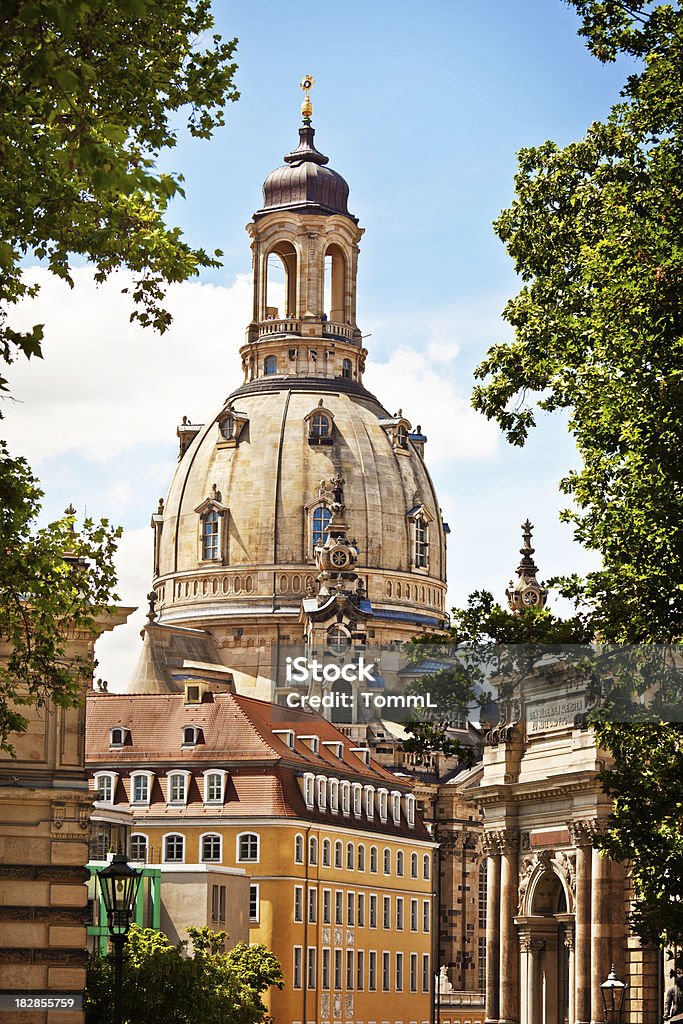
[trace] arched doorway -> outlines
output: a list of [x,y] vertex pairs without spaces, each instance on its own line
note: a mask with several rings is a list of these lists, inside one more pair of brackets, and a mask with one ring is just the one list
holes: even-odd
[[517,919],[520,937],[521,969],[521,1017],[523,1024],[573,1024],[573,951],[574,915],[568,911],[568,897],[562,879],[551,869],[547,868],[538,872],[530,881],[525,916]]

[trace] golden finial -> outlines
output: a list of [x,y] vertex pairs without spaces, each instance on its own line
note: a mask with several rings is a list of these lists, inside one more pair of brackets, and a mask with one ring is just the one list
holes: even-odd
[[313,110],[313,106],[308,93],[314,84],[314,79],[312,75],[306,75],[301,81],[300,86],[306,95],[301,107],[301,112],[304,124],[310,126]]

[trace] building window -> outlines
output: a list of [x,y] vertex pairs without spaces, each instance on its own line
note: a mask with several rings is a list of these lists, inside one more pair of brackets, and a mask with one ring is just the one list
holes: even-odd
[[418,878],[418,856],[416,853],[412,853],[410,859],[410,878]]
[[110,773],[94,775],[97,791],[97,799],[102,802],[107,803],[113,803],[114,799],[116,775]]
[[338,808],[338,788],[339,784],[337,779],[329,779],[329,801],[330,811],[337,814]]
[[310,432],[312,437],[326,437],[330,434],[331,428],[331,424],[329,418],[322,413],[316,413],[311,417],[310,424]]
[[392,792],[391,796],[392,816],[394,824],[399,825],[401,820],[401,794],[398,792]]
[[409,979],[410,991],[414,993],[418,991],[418,955],[415,953],[411,953],[410,956]]
[[314,791],[315,783],[313,774],[309,773],[306,773],[303,778],[303,794],[307,809],[313,809],[314,805]]
[[410,904],[410,930],[414,932],[418,931],[419,926],[418,919],[418,900],[411,897]]
[[318,506],[313,510],[312,519],[312,546],[314,550],[316,546],[324,545],[327,535],[327,527],[331,519],[331,510],[325,506]]
[[417,568],[427,568],[428,564],[428,525],[426,519],[420,515],[415,518],[414,525],[415,534],[414,563]]
[[335,990],[341,990],[343,986],[342,967],[342,949],[334,949],[334,986]]
[[396,930],[404,930],[404,898],[397,896],[396,899]]
[[131,777],[132,785],[132,802],[138,804],[149,804],[150,798],[150,778],[148,774],[136,774]]
[[195,726],[184,726],[182,732],[182,746],[186,747],[190,746],[194,746],[197,744],[199,737],[199,729]]
[[429,954],[423,954],[422,959],[422,992],[425,993],[430,991],[430,959]]
[[205,803],[223,804],[223,793],[224,775],[220,772],[211,772],[206,774],[204,783],[205,787]]
[[346,849],[346,866],[347,870],[352,871],[354,870],[355,859],[354,852],[354,847],[352,842],[348,842]]
[[338,839],[335,843],[335,851],[334,864],[335,868],[342,868],[343,864],[343,843]]
[[480,929],[485,930],[486,926],[487,894],[487,870],[485,859],[480,865],[479,871],[478,894],[478,924]]
[[128,730],[119,727],[111,729],[110,734],[110,747],[115,748],[121,747],[125,744]]
[[309,839],[309,864],[313,865],[317,865],[317,856],[318,846],[316,837],[311,836]]
[[365,894],[359,893],[357,899],[357,923],[358,927],[365,927]]
[[317,923],[317,888],[310,888],[308,894],[308,923]]
[[323,776],[318,776],[316,780],[318,810],[324,811],[327,803],[327,779]]
[[342,377],[345,379],[352,379],[352,364],[350,359],[344,358],[342,362]]
[[212,920],[219,923],[225,923],[226,919],[226,885],[212,885]]
[[478,960],[477,967],[478,991],[482,993],[485,992],[486,972],[486,938],[481,936],[478,940]]
[[277,357],[274,355],[270,355],[265,358],[264,363],[264,371],[265,375],[277,374]]
[[376,894],[370,894],[369,899],[369,928],[377,928],[377,920],[378,898]]
[[346,991],[353,991],[354,987],[354,977],[355,973],[354,968],[354,961],[355,957],[353,949],[347,949],[346,954]]
[[358,783],[353,783],[352,786],[353,813],[355,817],[360,817],[362,810],[362,786]]
[[390,991],[390,952],[383,952],[382,957],[382,991]]
[[259,835],[252,833],[242,833],[237,838],[237,858],[238,862],[259,862]]
[[147,858],[148,838],[145,834],[131,834],[130,855],[132,861],[142,862],[146,862]]
[[302,988],[302,955],[303,951],[301,946],[293,946],[293,988],[298,989]]
[[376,846],[371,846],[370,851],[370,873],[377,873],[378,869],[378,850]]
[[349,815],[350,811],[350,783],[346,781],[341,781],[341,810],[344,815]]
[[329,925],[332,923],[331,918],[331,889],[323,889],[322,896],[322,923],[325,925]]
[[389,848],[384,848],[383,855],[383,872],[387,875],[391,873],[391,852]]
[[383,896],[383,928],[388,930],[391,929],[391,896]]
[[355,922],[355,894],[352,892],[347,892],[347,913],[346,924],[353,927]]
[[295,923],[301,923],[303,920],[303,887],[295,884],[294,889],[293,918]]
[[322,867],[330,867],[331,863],[331,841],[327,838],[323,840],[322,847]]
[[430,900],[423,900],[422,911],[422,929],[424,933],[429,933],[430,929]]
[[205,834],[201,840],[201,860],[204,862],[220,862],[222,858],[221,853],[221,837],[216,834]]
[[429,880],[430,876],[430,854],[423,854],[423,879]]
[[363,844],[359,844],[357,851],[357,867],[358,871],[365,871],[365,847]]
[[207,561],[214,561],[218,559],[219,555],[219,517],[216,509],[211,509],[202,518],[202,560]]
[[365,786],[365,815],[371,820],[374,816],[374,797],[375,791],[373,786]]
[[183,773],[172,773],[168,779],[168,800],[172,803],[186,803],[187,797],[187,776]]
[[168,863],[184,861],[184,836],[177,834],[171,834],[164,837],[164,861]]
[[380,820],[385,823],[387,819],[388,795],[388,791],[380,788],[378,791],[378,808]]
[[408,795],[405,800],[406,814],[406,819],[410,828],[414,827],[415,821],[415,811],[416,801],[414,796]]
[[307,989],[316,989],[317,974],[316,965],[316,947],[310,947],[309,945],[307,952]]
[[402,952],[396,952],[396,959],[395,988],[397,992],[401,992],[403,989],[403,970],[404,956]]
[[343,925],[343,892],[339,890],[335,890],[335,906],[334,921],[335,925]]
[[261,902],[259,898],[259,890],[258,883],[252,883],[249,888],[249,919],[252,924],[257,923],[259,918],[259,912],[261,908]]
[[356,985],[357,991],[363,991],[364,987],[364,950],[357,950],[357,964]]
[[377,955],[376,951],[369,951],[368,956],[368,991],[376,991],[377,987]]
[[327,992],[330,988],[330,948],[322,948],[322,955],[321,982],[321,988]]
[[294,842],[294,862],[297,864],[304,864],[304,837],[300,834],[296,834]]
[[403,851],[399,850],[396,854],[396,875],[401,878],[404,874],[404,855]]

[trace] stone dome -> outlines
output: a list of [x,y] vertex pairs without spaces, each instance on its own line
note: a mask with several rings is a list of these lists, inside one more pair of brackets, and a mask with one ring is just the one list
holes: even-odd
[[325,165],[329,162],[328,158],[316,149],[314,142],[315,130],[309,126],[300,127],[300,143],[295,150],[284,157],[285,164],[272,172],[265,181],[263,187],[264,205],[258,216],[273,210],[286,209],[308,212],[336,213],[351,217],[347,206],[349,187],[341,175]]
[[[237,388],[214,419],[199,428],[180,461],[159,519],[156,590],[160,598],[160,622],[205,628],[242,618],[284,615],[296,623],[307,587],[313,586],[317,573],[314,555],[314,519],[322,481],[342,475],[349,533],[359,551],[357,567],[378,625],[400,626],[411,635],[421,628],[438,628],[444,621],[445,583],[445,536],[434,488],[418,448],[410,441],[409,424],[400,413],[392,417],[362,385],[352,381],[295,378],[272,381],[264,379]],[[208,509],[220,516],[220,558],[206,559],[201,527]],[[429,531],[429,560],[423,567],[415,565],[414,517],[421,516]],[[324,415],[331,426],[330,439],[310,436],[312,417]]]

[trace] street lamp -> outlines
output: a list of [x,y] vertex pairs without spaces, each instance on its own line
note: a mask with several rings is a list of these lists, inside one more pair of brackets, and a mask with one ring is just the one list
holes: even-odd
[[605,1015],[605,1020],[606,1024],[620,1024],[627,985],[618,979],[615,972],[613,964],[606,981],[600,985]]
[[123,947],[129,928],[142,875],[142,871],[131,868],[122,852],[118,852],[114,855],[110,864],[97,873],[102,897],[107,913],[107,923],[114,951],[114,1013],[113,1024],[121,1024],[121,998]]

